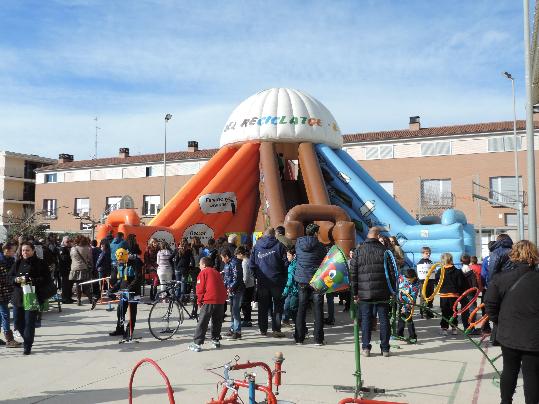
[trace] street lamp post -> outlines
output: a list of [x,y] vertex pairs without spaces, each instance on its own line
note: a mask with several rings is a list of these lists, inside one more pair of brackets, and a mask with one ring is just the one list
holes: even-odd
[[527,191],[528,197],[528,239],[533,243],[537,243],[536,196],[535,171],[534,123],[533,120],[533,107],[531,77],[530,48],[530,28],[529,5],[529,0],[523,0],[524,34],[524,52],[525,72],[526,104],[526,128],[527,150],[527,165],[528,187]]
[[168,121],[172,118],[172,115],[168,112],[165,116],[165,122],[164,139],[164,143],[163,164],[163,200],[161,206],[162,207],[164,207],[166,203],[166,176],[167,178],[166,169],[166,163],[167,141],[167,125]]
[[518,227],[519,239],[522,240],[524,239],[524,223],[523,202],[520,196],[519,171],[518,153],[519,145],[517,134],[516,100],[515,93],[515,87],[514,78],[509,72],[504,72],[503,74],[507,79],[511,80],[512,87],[513,109],[513,124],[514,146],[514,155],[516,194],[517,213]]

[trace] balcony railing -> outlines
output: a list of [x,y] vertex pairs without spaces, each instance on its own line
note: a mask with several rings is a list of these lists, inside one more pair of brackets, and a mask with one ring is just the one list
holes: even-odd
[[[524,204],[526,200],[526,192],[522,191],[518,193],[518,195],[516,191],[511,191],[499,192],[491,189],[489,192],[489,196],[490,202],[493,207],[504,207],[504,205],[515,205],[519,202]],[[500,201],[500,204],[495,203]]]

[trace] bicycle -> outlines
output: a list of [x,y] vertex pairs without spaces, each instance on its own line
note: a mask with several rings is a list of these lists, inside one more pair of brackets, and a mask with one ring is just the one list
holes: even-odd
[[179,293],[181,282],[177,281],[172,281],[165,284],[165,289],[157,292],[156,299],[151,308],[148,319],[149,330],[153,337],[161,341],[169,339],[176,334],[184,320],[186,314],[189,319],[194,319],[198,321],[198,315],[197,311],[196,300],[192,303],[191,311],[182,300],[181,294]]

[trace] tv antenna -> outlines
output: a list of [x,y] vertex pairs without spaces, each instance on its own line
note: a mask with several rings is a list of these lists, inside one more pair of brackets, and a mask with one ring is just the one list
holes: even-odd
[[98,130],[102,129],[101,128],[97,126],[98,118],[99,117],[95,117],[94,120],[95,122],[96,120],[95,133],[95,150],[94,159],[97,159],[98,157]]

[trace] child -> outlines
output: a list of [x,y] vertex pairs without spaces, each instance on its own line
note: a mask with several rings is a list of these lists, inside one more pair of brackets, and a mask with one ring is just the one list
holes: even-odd
[[[462,271],[465,279],[464,284],[465,289],[475,288],[479,289],[479,287],[475,273],[470,266],[471,262],[471,257],[467,254],[463,254],[461,257]],[[469,320],[469,315],[477,306],[475,301],[469,308],[461,314],[461,317],[464,329],[467,329],[469,325],[468,318]],[[475,294],[474,293],[470,293],[461,300],[461,309],[468,305]],[[472,335],[477,335],[479,331],[474,328],[470,333]]]
[[[453,306],[458,297],[464,292],[464,286],[465,280],[462,271],[456,268],[453,263],[453,256],[449,253],[443,253],[441,256],[441,262],[443,267],[442,271],[445,270],[445,276],[439,293],[440,297],[440,305],[442,313],[442,319],[440,325],[441,327],[440,334],[447,337],[449,325],[448,320],[453,316]],[[457,331],[456,327],[457,323],[457,319],[454,319],[451,325],[453,335],[457,335]]]
[[255,282],[254,275],[249,265],[249,256],[246,246],[241,245],[235,249],[236,258],[241,261],[243,272],[243,279],[245,286],[241,309],[243,315],[243,319],[241,325],[243,327],[252,327],[252,308],[251,304],[253,300],[255,287]]
[[[405,321],[409,316],[414,304],[415,304],[417,296],[419,292],[419,286],[420,284],[416,272],[413,268],[408,268],[405,272],[405,276],[401,275],[399,277],[399,290],[408,293],[406,294],[400,293],[399,313],[397,336],[403,338],[404,336],[404,329]],[[413,319],[407,321],[408,334],[410,342],[414,343],[417,341],[417,337],[414,324]],[[408,295],[413,299],[410,302]]]
[[196,352],[201,352],[210,319],[212,320],[211,333],[212,343],[214,348],[220,348],[221,330],[224,314],[224,305],[227,298],[227,292],[221,274],[215,269],[211,265],[213,261],[210,257],[203,257],[200,261],[200,272],[197,278],[196,292],[197,294],[197,301],[200,308],[198,321],[194,337],[194,342],[188,346],[190,350]]
[[237,258],[233,254],[228,247],[223,247],[220,252],[221,261],[224,263],[223,272],[224,282],[230,301],[232,319],[231,322],[231,328],[227,335],[233,340],[241,339],[241,307],[243,295],[245,287],[243,279],[243,273],[242,262]]
[[[435,275],[433,270],[433,272],[428,280],[425,279],[427,274],[433,263],[430,258],[431,254],[431,250],[429,246],[422,247],[422,258],[418,261],[417,266],[417,273],[420,285],[420,289],[419,291],[421,307],[420,312],[422,318],[426,317],[428,319],[433,318],[432,312],[423,308],[425,301],[422,294],[422,291],[424,283],[427,282],[426,293],[427,297],[431,295],[434,291]],[[433,304],[432,300],[426,304],[428,308],[432,308]]]
[[296,258],[295,247],[291,246],[287,251],[287,258],[289,262],[288,271],[288,277],[286,285],[283,292],[283,299],[285,297],[283,325],[291,326],[290,319],[295,323],[298,306],[298,298],[299,292],[297,283],[294,279],[296,268]]

